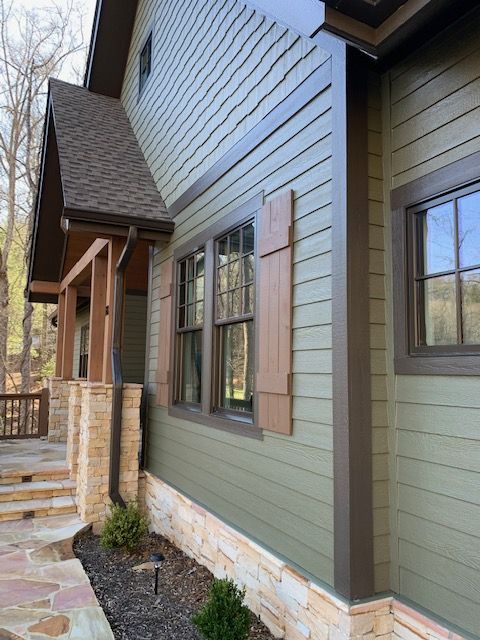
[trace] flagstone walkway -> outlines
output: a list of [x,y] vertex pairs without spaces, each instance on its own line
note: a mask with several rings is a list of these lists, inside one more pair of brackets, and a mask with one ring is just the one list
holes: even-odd
[[76,514],[19,520],[0,523],[0,640],[45,640],[49,638],[60,640],[113,640],[114,636],[79,560],[75,558],[72,548],[73,537],[86,526]]

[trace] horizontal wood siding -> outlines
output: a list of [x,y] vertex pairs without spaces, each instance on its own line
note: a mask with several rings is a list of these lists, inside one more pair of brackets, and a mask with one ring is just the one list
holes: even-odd
[[[156,253],[154,262],[150,357],[151,406],[149,430],[148,469],[202,504],[228,522],[321,581],[333,583],[333,495],[332,464],[331,329],[331,89],[327,88],[177,216],[175,233],[168,249]],[[158,353],[160,264],[170,257],[174,249],[261,191],[267,200],[288,189],[294,192],[293,345],[293,436],[265,432],[263,440],[252,439],[169,416],[168,410],[155,404],[155,377]],[[234,143],[314,70],[330,61],[324,52],[243,6],[240,2],[213,0],[206,2],[140,2],[123,99],[162,195],[170,203]],[[141,100],[137,101],[136,56],[139,41],[153,19],[163,43],[154,42],[155,78]],[[175,67],[168,61],[175,56]]]
[[[394,413],[396,417],[391,464],[394,474],[392,516],[397,528],[392,534],[395,546],[392,554],[394,587],[404,596],[473,634],[480,634],[480,376],[396,376]],[[480,150],[480,22],[478,13],[458,24],[392,71],[390,75],[391,108],[388,116],[391,120],[391,186],[395,187]]]
[[145,358],[146,338],[147,316],[147,296],[127,294],[125,306],[124,333],[124,338],[122,354],[122,362],[124,381],[128,383],[143,383],[145,374]]
[[480,10],[445,33],[440,34],[434,42],[397,67],[391,74],[391,134],[392,156],[392,186],[397,187],[477,151],[480,145]]
[[374,474],[373,479],[373,504],[375,528],[374,537],[375,592],[387,591],[390,587],[389,508],[388,473],[388,408],[386,359],[387,355],[386,330],[385,274],[385,244],[384,221],[382,152],[381,84],[379,75],[371,73],[369,77],[368,116],[368,141],[369,249],[370,329],[371,387],[372,409],[372,449]]

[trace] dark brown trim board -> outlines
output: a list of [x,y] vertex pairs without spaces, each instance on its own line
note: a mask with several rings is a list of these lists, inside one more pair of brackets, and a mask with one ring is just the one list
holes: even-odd
[[321,67],[314,72],[277,106],[271,111],[252,129],[228,151],[178,198],[167,208],[172,219],[216,182],[278,129],[287,121],[302,109],[329,85],[331,81],[331,68],[330,59],[327,59]]
[[334,213],[332,230],[333,240],[332,313],[333,337],[333,435],[334,457],[334,585],[337,592],[351,600],[368,597],[374,594],[371,417],[369,326],[368,158],[367,100],[368,96],[366,59],[356,50],[345,45],[334,58],[332,75],[333,81],[333,209]]
[[433,348],[430,353],[413,353],[411,347],[412,317],[415,311],[412,307],[409,285],[410,274],[407,223],[407,211],[410,207],[457,190],[480,180],[480,151],[397,188],[391,192],[392,214],[392,236],[394,325],[395,373],[409,375],[480,375],[480,354],[469,353],[461,354],[452,350],[451,354],[437,354]]

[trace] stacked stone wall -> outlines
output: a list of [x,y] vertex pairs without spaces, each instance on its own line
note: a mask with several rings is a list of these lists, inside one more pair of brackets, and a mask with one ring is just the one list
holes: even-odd
[[69,407],[70,385],[68,381],[53,377],[48,379],[49,399],[48,441],[54,443],[67,441]]

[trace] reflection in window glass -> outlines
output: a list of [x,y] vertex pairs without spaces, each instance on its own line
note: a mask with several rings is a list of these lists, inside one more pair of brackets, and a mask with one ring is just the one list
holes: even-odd
[[425,212],[417,216],[418,232],[417,230],[420,246],[419,273],[430,274],[447,271],[455,268],[455,222],[453,201],[438,206],[430,208]]
[[201,378],[202,356],[202,330],[182,333],[181,336],[181,364],[179,398],[181,402],[200,404],[201,400]]
[[458,199],[458,216],[459,238],[459,255],[460,267],[466,267],[480,264],[480,191]]
[[455,289],[455,275],[437,277],[425,280],[420,283],[421,296],[424,300],[425,318],[425,344],[429,346],[455,344],[457,340],[456,292]]
[[480,270],[474,270],[461,273],[462,308],[463,340],[464,344],[480,344]]
[[223,326],[221,330],[222,349],[222,364],[220,384],[220,406],[225,409],[250,413],[253,411],[254,349],[253,320]]

